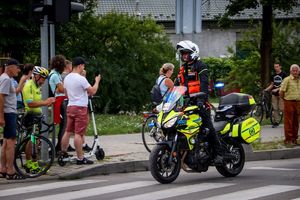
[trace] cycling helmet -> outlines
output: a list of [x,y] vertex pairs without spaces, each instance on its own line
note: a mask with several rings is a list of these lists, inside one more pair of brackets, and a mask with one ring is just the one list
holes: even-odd
[[47,78],[49,74],[49,72],[46,68],[38,66],[35,66],[33,70],[33,74],[35,74],[39,75],[44,78]]
[[[182,54],[185,53],[189,53],[190,57],[189,59],[190,61],[193,60],[197,60],[199,56],[199,49],[198,45],[188,40],[183,40],[185,41],[179,41],[181,42],[177,43],[176,48],[179,53],[180,53],[181,58],[182,60]],[[184,60],[181,61],[185,62]]]

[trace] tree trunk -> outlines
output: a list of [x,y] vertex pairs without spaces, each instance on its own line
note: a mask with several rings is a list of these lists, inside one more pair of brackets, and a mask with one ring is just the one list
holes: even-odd
[[261,86],[262,88],[266,88],[270,80],[271,74],[271,67],[272,69],[271,60],[272,40],[273,36],[272,21],[273,23],[272,5],[263,5],[263,19],[262,26],[261,41],[260,45],[261,63]]

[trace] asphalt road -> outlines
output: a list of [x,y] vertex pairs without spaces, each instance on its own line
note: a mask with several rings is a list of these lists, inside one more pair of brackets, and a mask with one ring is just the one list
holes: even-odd
[[300,200],[300,159],[273,160],[247,162],[243,171],[239,176],[232,178],[223,178],[214,168],[210,168],[207,173],[188,173],[182,172],[174,183],[165,185],[160,184],[156,182],[148,171],[144,172],[117,174],[113,174],[106,176],[100,176],[88,177],[80,180],[62,181],[55,180],[34,182],[22,181],[16,181],[4,184],[0,184],[0,196],[1,200],[28,199],[58,200],[77,199],[91,200],[96,199],[106,200],[111,199],[128,199],[132,200],[137,199],[147,200],[164,199],[188,200],[192,199],[219,200],[227,200],[225,199],[236,200],[252,199],[261,200],[270,200],[295,199]]

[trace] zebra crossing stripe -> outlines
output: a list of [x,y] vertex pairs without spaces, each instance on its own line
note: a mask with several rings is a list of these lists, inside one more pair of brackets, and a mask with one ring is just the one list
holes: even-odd
[[64,187],[68,187],[92,183],[103,182],[107,180],[82,180],[80,181],[66,181],[56,182],[52,183],[42,184],[31,186],[21,187],[8,189],[4,190],[0,190],[0,197],[15,195],[26,193],[42,191],[60,188]]
[[262,167],[256,166],[258,167],[251,167],[248,169],[263,170],[272,170],[287,171],[293,171],[300,170],[300,169],[285,168],[281,168],[267,167]]
[[155,185],[158,183],[155,181],[138,181],[134,182],[118,184],[107,186],[93,188],[76,191],[67,192],[59,194],[42,196],[40,197],[25,199],[28,200],[46,200],[61,199],[68,200],[84,198],[105,194],[122,191],[132,189],[149,186],[151,185]]
[[182,195],[191,194],[189,193],[199,192],[207,190],[225,187],[230,186],[235,184],[219,183],[200,183],[202,184],[187,185],[174,188],[147,193],[139,195],[130,196],[122,198],[114,199],[115,200],[141,200],[139,199],[146,200],[155,200],[168,198],[177,196]]
[[287,192],[293,190],[295,190],[300,189],[300,186],[279,185],[278,185],[269,185],[267,186],[256,188],[245,190],[241,190],[239,191],[226,194],[215,196],[208,198],[202,199],[205,200],[225,200],[223,199],[238,200],[242,199],[245,200],[249,200],[262,197],[280,193]]

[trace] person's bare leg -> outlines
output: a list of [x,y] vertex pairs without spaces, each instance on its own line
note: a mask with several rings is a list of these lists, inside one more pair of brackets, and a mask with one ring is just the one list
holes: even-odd
[[83,153],[82,146],[84,142],[83,136],[78,134],[75,134],[74,139],[74,145],[76,150],[77,156],[78,159],[81,160],[83,159]]
[[7,174],[14,174],[15,172],[13,162],[14,164],[14,160],[15,148],[16,140],[15,138],[13,139],[7,139],[6,156],[6,160]]
[[3,144],[1,150],[1,154],[0,167],[0,171],[1,173],[5,173],[7,172],[6,163],[6,152],[7,144],[6,140],[8,139],[3,139]]
[[69,145],[70,135],[73,133],[69,132],[65,132],[65,135],[64,133],[61,141],[61,149],[63,152],[67,152],[67,149]]

